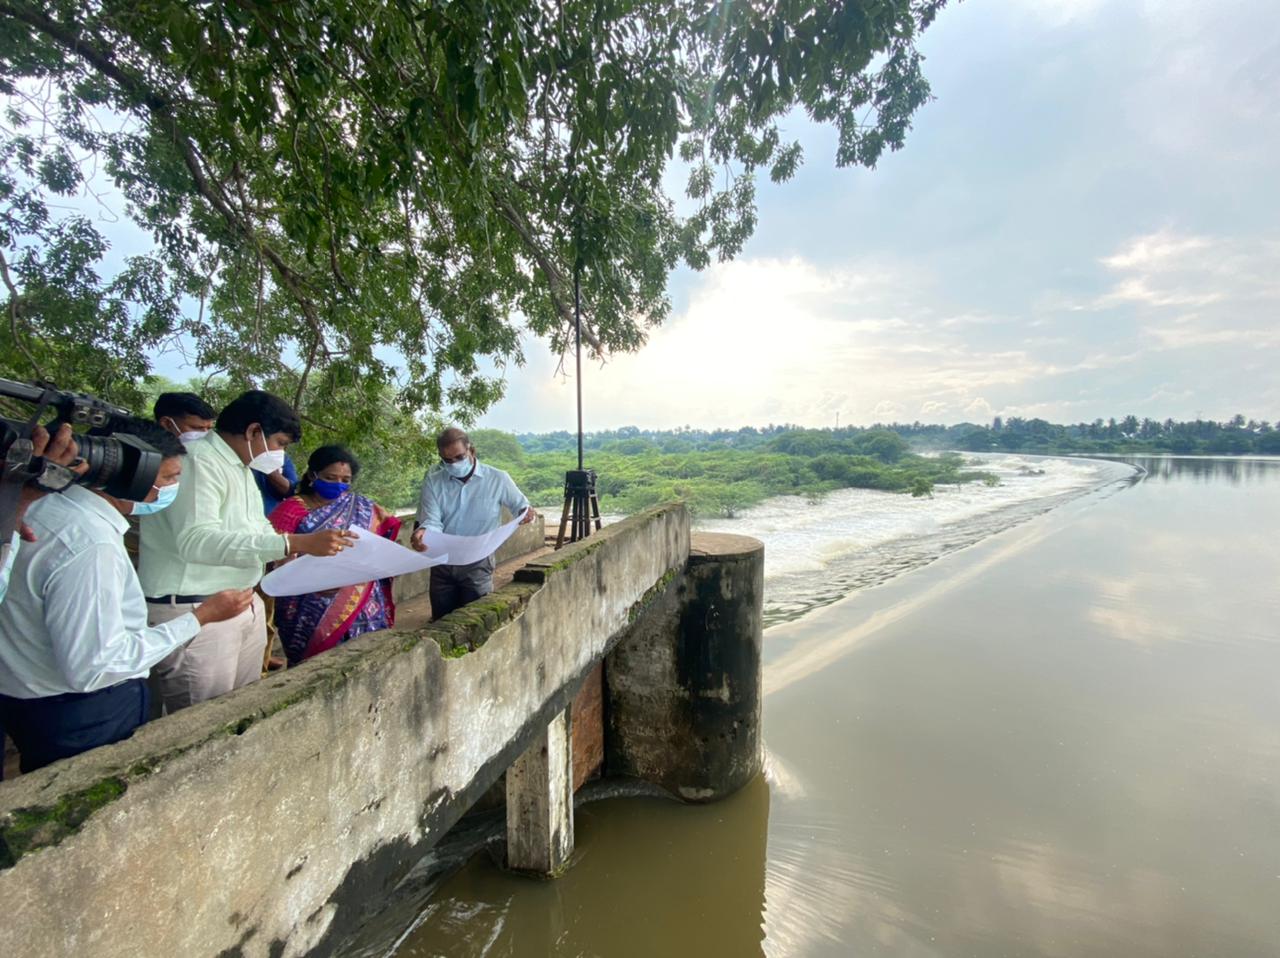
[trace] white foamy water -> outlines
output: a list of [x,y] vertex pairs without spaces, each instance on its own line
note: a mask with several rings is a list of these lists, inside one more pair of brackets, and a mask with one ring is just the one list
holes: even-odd
[[698,521],[697,529],[751,535],[765,542],[766,624],[788,619],[854,591],[878,583],[1021,522],[1064,501],[1133,475],[1133,467],[1111,462],[1012,455],[982,455],[978,467],[999,477],[1001,483],[994,487],[975,482],[957,486],[937,486],[931,499],[864,489],[837,490],[814,502],[802,496],[777,497],[741,513],[737,518]]

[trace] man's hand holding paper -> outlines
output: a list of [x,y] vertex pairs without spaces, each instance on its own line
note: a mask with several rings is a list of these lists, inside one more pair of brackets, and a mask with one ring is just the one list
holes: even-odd
[[485,534],[477,536],[452,535],[420,528],[414,532],[411,543],[415,549],[431,556],[444,555],[450,565],[466,565],[489,558],[515,531],[525,520],[531,508],[520,516]]

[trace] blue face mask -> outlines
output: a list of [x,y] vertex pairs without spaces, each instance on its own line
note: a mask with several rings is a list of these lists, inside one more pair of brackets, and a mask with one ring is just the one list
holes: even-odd
[[444,463],[445,468],[452,477],[460,479],[466,478],[472,470],[473,464],[469,456],[459,461],[455,462],[448,462]]
[[350,488],[350,483],[329,481],[320,479],[316,479],[311,485],[317,495],[328,500],[334,500],[345,494]]
[[168,507],[175,500],[180,484],[175,483],[162,487],[152,487],[157,489],[157,499],[152,502],[135,502],[131,515],[140,516],[158,513]]

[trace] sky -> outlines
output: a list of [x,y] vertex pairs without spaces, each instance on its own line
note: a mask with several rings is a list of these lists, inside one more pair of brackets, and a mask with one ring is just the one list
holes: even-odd
[[[921,40],[935,100],[919,110],[904,150],[884,157],[875,170],[835,168],[833,132],[796,115],[783,132],[805,144],[805,165],[790,184],[760,187],[758,229],[737,260],[698,273],[682,270],[671,277],[672,315],[640,352],[584,365],[584,428],[732,427],[790,422],[814,427],[896,420],[952,423],[1018,415],[1068,423],[1131,414],[1156,418],[1280,417],[1280,2],[1257,0],[971,0],[949,6]],[[529,338],[524,366],[507,370],[507,394],[477,424],[515,432],[575,428],[574,386],[544,342]],[[182,379],[189,375],[166,356],[156,370]]]
[[[731,426],[789,422],[818,426],[895,420],[955,423],[1016,415],[1068,422],[1125,416],[1280,419],[1280,4],[1268,0],[973,0],[948,7],[921,42],[935,99],[919,111],[905,147],[869,171],[834,167],[834,134],[797,117],[785,131],[805,144],[806,164],[790,184],[761,186],[758,230],[738,259],[699,273],[681,272],[672,277],[673,314],[640,352],[584,367],[585,428]],[[526,366],[509,371],[507,395],[480,423],[517,432],[574,428],[574,382],[555,375],[556,362],[541,343],[529,341]]]

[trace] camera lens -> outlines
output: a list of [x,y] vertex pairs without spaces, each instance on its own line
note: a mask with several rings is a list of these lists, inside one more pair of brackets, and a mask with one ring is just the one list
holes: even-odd
[[118,498],[139,502],[146,497],[157,477],[162,458],[160,453],[147,443],[135,436],[124,434],[109,436],[84,435],[76,436],[81,456],[90,468],[76,481],[91,488],[100,489]]
[[82,484],[95,488],[102,488],[118,473],[121,459],[121,450],[118,442],[111,437],[85,434],[76,437],[80,455],[88,465],[88,469],[79,480]]

